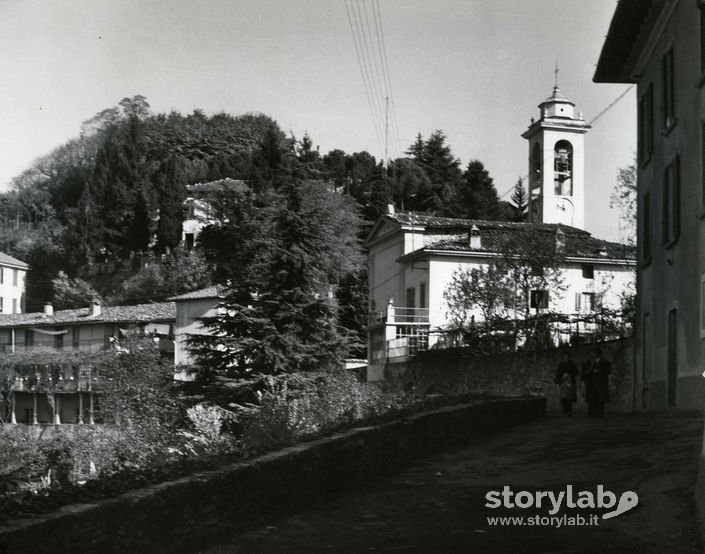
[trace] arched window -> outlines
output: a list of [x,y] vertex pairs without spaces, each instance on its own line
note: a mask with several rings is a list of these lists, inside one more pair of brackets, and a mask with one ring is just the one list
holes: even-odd
[[561,140],[556,143],[554,151],[554,194],[561,196],[573,196],[573,149],[571,144],[565,140]]
[[541,149],[539,143],[535,143],[532,149],[531,158],[531,169],[530,184],[532,189],[536,187],[540,186],[542,178],[542,170]]

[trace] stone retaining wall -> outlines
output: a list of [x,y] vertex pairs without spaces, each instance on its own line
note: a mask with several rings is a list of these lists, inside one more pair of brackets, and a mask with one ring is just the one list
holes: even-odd
[[[466,349],[458,349],[423,351],[410,361],[395,364],[391,362],[385,369],[385,379],[399,379],[420,391],[447,394],[484,394],[505,396],[528,395],[546,396],[548,411],[557,411],[561,409],[557,386],[554,384],[555,372],[560,360],[562,351],[558,349],[518,352],[486,356],[476,355]],[[576,345],[570,348],[571,356],[579,368],[584,361],[589,359],[590,351],[599,346],[603,352],[604,357],[612,363],[613,370],[609,380],[611,400],[606,411],[629,412],[643,408],[642,391],[636,389],[634,380],[635,362],[634,340],[629,338],[595,344]],[[578,402],[575,407],[576,411],[587,411],[582,380],[578,379]]]
[[116,498],[89,504],[68,506],[56,512],[36,519],[11,522],[0,525],[0,553],[14,553],[175,552],[193,552],[206,543],[259,525],[319,500],[331,497],[355,485],[396,471],[410,460],[482,438],[500,429],[543,417],[546,405],[542,397],[488,400],[430,411],[376,426],[354,429],[325,438],[294,446],[244,462],[131,492]]

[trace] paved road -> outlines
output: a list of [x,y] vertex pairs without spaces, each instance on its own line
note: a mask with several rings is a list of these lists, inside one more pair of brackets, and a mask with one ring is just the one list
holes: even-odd
[[[602,420],[554,416],[510,430],[478,444],[415,463],[393,478],[369,484],[363,489],[239,537],[206,551],[211,554],[234,553],[397,552],[450,553],[455,552],[484,553],[664,553],[681,554],[700,553],[693,492],[702,435],[702,415],[679,414],[609,415]],[[613,519],[600,519],[599,514],[607,510],[561,509],[557,516],[598,514],[599,525],[578,527],[530,526],[490,526],[486,517],[498,515],[514,516],[544,514],[547,510],[527,509],[490,509],[484,506],[486,493],[510,485],[514,491],[565,491],[568,484],[574,485],[574,491],[596,491],[598,484],[619,494],[631,489],[639,495],[639,506]]]

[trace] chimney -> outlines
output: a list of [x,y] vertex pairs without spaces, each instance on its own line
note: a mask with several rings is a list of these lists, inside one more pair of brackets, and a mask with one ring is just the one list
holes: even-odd
[[480,232],[479,228],[474,224],[471,229],[469,234],[470,246],[473,250],[477,249],[481,249],[481,239]]
[[53,306],[51,303],[45,303],[43,313],[43,315],[48,317],[54,315],[54,311]]
[[390,215],[394,215],[395,213],[395,211],[394,204],[388,204],[387,207],[387,214]]
[[100,303],[96,300],[92,300],[90,307],[90,316],[92,317],[96,317],[100,315],[101,313],[101,307]]

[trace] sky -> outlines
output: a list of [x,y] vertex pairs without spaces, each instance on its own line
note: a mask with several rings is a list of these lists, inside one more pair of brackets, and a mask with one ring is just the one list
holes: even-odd
[[[388,155],[401,156],[419,133],[425,137],[440,128],[463,166],[475,159],[482,161],[506,200],[517,178],[528,174],[528,145],[520,135],[539,114],[537,105],[552,93],[557,62],[559,87],[589,122],[626,90],[627,85],[593,84],[592,77],[616,2],[607,0],[378,0],[381,27],[375,27],[373,0],[118,0],[0,0],[0,191],[9,189],[11,179],[32,164],[33,160],[79,134],[81,123],[100,111],[136,94],[145,95],[154,113],[170,111],[242,114],[261,111],[275,119],[283,130],[300,138],[307,132],[323,154],[337,147],[349,153],[366,150],[381,159],[384,155],[384,96],[390,95]],[[635,93],[634,88],[597,121],[586,137],[586,229],[601,238],[618,240],[618,213],[608,206],[618,169],[632,163],[636,149]],[[365,53],[361,35],[356,47],[353,30],[370,21],[370,49],[381,36],[386,50],[387,81],[368,99],[358,58]],[[369,101],[379,107],[372,117]],[[381,64],[375,80],[382,83]]]

